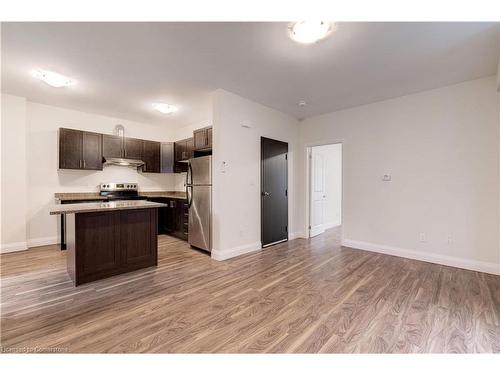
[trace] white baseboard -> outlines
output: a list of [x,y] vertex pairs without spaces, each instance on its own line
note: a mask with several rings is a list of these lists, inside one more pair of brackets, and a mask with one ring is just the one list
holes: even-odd
[[500,264],[493,263],[474,260],[444,255],[426,253],[418,251],[389,246],[370,243],[359,241],[344,239],[342,242],[342,246],[363,250],[401,257],[438,264],[448,266],[486,273],[500,275]]
[[307,238],[303,232],[295,232],[293,233],[289,233],[288,239],[291,240],[298,238]]
[[56,244],[58,243],[57,236],[52,236],[50,237],[45,237],[32,239],[28,239],[27,243],[29,248],[34,247],[50,245]]
[[263,248],[260,241],[249,244],[244,245],[229,249],[223,250],[212,250],[211,255],[212,259],[220,261],[225,260],[241,255],[252,252],[259,251]]
[[325,230],[335,227],[342,225],[337,222],[331,222],[329,223],[325,223],[324,226]]
[[28,248],[27,242],[15,242],[17,243],[12,243],[2,244],[1,246],[0,253],[7,253],[21,251],[27,250]]

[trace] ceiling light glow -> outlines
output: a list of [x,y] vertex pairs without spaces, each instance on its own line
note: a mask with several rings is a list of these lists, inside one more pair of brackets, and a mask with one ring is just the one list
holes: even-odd
[[307,44],[314,43],[326,37],[330,33],[336,29],[336,24],[323,21],[301,21],[293,24],[289,29],[290,37],[294,40],[300,43]]
[[76,84],[76,81],[68,77],[58,73],[51,71],[39,69],[32,71],[32,76],[40,80],[53,87],[57,88],[70,86]]
[[177,111],[177,107],[174,106],[166,103],[156,102],[152,104],[152,106],[153,108],[161,113],[165,114],[169,114],[173,113]]

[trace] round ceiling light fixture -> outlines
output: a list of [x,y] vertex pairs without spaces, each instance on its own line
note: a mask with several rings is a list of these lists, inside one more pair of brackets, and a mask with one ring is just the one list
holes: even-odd
[[177,111],[177,107],[174,106],[170,104],[158,102],[154,102],[156,103],[152,103],[152,107],[159,112],[163,114],[169,114],[173,113]]
[[68,77],[63,75],[56,72],[45,70],[39,69],[31,71],[31,75],[36,78],[55,88],[67,87],[76,84],[76,81]]
[[323,21],[300,21],[302,22],[297,22],[289,26],[289,33],[291,38],[297,42],[305,44],[311,44],[316,42],[326,37],[332,32],[336,30],[336,24]]

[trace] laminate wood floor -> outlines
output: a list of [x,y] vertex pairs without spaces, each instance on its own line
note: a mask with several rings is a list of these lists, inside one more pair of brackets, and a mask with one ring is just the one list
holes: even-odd
[[310,240],[298,239],[224,262],[213,261],[207,254],[190,249],[185,242],[166,236],[159,236],[159,266],[75,287],[65,272],[65,254],[52,245],[23,252],[1,255],[1,343],[3,352],[35,351],[50,352],[176,352],[184,353],[215,352],[271,353],[294,352],[369,352],[382,353],[433,352],[500,352],[500,277],[486,274],[340,247],[337,231],[333,230]]

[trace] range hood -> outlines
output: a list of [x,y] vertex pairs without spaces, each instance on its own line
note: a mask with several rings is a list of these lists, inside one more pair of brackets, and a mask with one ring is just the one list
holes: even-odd
[[136,159],[116,158],[104,158],[104,165],[113,165],[124,166],[135,167],[139,167],[144,165],[144,161]]

